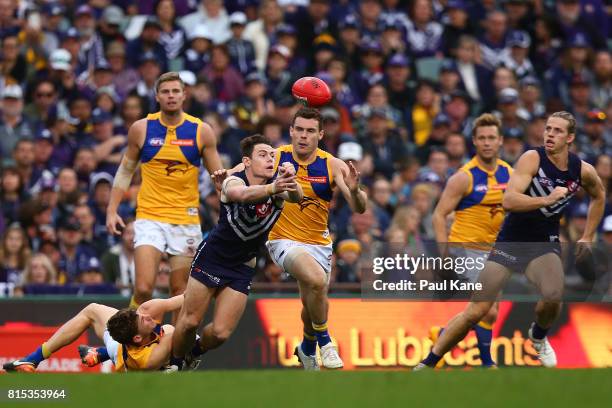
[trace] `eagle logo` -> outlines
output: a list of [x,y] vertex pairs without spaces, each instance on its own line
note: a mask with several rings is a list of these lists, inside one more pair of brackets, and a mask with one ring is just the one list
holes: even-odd
[[158,159],[159,162],[166,165],[165,169],[168,177],[169,176],[176,172],[181,172],[184,174],[189,170],[189,166],[186,163],[176,160]]
[[305,196],[304,196],[302,200],[299,204],[300,206],[300,211],[304,212],[303,211],[310,206],[313,205],[318,208],[322,209],[326,209],[325,208],[318,200]]

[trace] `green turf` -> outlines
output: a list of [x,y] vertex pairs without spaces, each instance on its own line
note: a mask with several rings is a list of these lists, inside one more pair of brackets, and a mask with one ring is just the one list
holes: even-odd
[[[612,399],[612,369],[568,370],[516,369],[423,372],[415,373],[407,371],[333,372],[310,373],[294,370],[208,371],[171,374],[156,373],[102,374],[66,374],[0,375],[0,407],[9,406],[22,407],[35,406],[130,408],[161,407],[175,408],[190,407],[223,407],[238,406],[242,408],[259,407],[363,407],[514,407],[518,408],[541,407],[607,407]],[[54,403],[48,402],[7,404],[6,389],[15,387],[26,388],[62,388],[67,390],[67,401]]]

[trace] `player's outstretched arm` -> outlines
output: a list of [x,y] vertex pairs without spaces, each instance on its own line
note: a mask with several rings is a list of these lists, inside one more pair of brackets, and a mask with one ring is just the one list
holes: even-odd
[[[298,203],[302,201],[303,197],[303,189],[299,183],[295,182],[294,187],[296,191],[285,191],[281,193],[276,195],[276,196],[281,198],[289,202]],[[295,174],[295,169],[293,165],[288,162],[284,162],[278,170],[283,173],[290,176]]]
[[142,119],[135,122],[130,128],[128,132],[128,144],[127,149],[122,159],[113,181],[113,186],[107,210],[107,219],[106,223],[107,229],[111,234],[120,234],[120,230],[116,227],[118,223],[121,227],[125,227],[125,223],[117,213],[117,209],[125,193],[129,188],[134,172],[135,174],[140,157],[141,144],[144,139],[146,130],[146,119]]
[[160,340],[158,345],[153,350],[150,355],[145,367],[146,370],[158,370],[163,366],[168,363],[171,354],[172,344],[172,339],[174,331],[174,327],[171,325],[163,325],[162,327],[164,334]]
[[216,137],[210,125],[203,123],[200,129],[200,133],[199,137],[202,142],[202,156],[204,160],[204,165],[210,175],[214,174],[214,172],[222,168],[220,159],[218,154]]
[[138,307],[137,312],[144,313],[150,315],[154,320],[161,321],[165,313],[172,312],[181,308],[183,304],[184,300],[184,295],[183,294],[165,299],[152,299],[144,303]]
[[343,161],[334,157],[332,160],[332,169],[335,182],[353,212],[364,213],[366,209],[367,199],[367,194],[360,189],[360,174],[355,167],[352,162],[348,165]]
[[581,168],[581,174],[582,186],[591,198],[588,210],[586,224],[583,235],[579,241],[580,242],[594,242],[597,227],[602,219],[605,207],[605,190],[602,183],[593,166],[583,161]]
[[253,203],[263,202],[269,196],[287,192],[295,192],[299,187],[295,181],[296,175],[284,174],[278,176],[273,183],[262,185],[256,185],[246,186],[243,180],[236,177],[228,177],[223,184],[221,197],[224,202]]
[[435,238],[438,243],[444,243],[448,242],[447,222],[447,218],[456,208],[460,201],[468,190],[470,183],[470,176],[463,171],[459,171],[450,177],[444,189],[432,216],[432,223],[434,228]]
[[527,212],[551,205],[563,198],[567,193],[568,189],[564,187],[556,187],[548,196],[542,197],[532,197],[524,193],[528,187],[534,175],[536,174],[539,167],[539,156],[536,150],[531,150],[524,153],[519,159],[511,175],[503,200],[503,206],[506,211],[515,212]]

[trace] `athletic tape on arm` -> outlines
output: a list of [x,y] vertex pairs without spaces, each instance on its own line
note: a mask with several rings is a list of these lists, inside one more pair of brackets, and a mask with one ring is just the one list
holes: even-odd
[[133,175],[135,172],[137,167],[138,161],[124,158],[121,162],[114,179],[113,186],[114,187],[127,191],[129,188]]

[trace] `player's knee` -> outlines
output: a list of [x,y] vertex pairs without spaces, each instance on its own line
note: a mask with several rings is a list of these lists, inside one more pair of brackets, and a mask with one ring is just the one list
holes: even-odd
[[304,283],[310,292],[322,292],[326,290],[327,282],[326,275],[315,274],[308,276]]
[[200,324],[200,318],[195,313],[191,313],[187,311],[181,311],[181,314],[179,316],[179,321],[187,331],[197,329]]
[[550,314],[555,314],[559,312],[561,308],[562,304],[560,300],[559,301],[555,300],[545,300],[541,303],[539,308],[541,313]]
[[481,321],[487,314],[491,307],[484,304],[472,304],[463,312],[465,317],[471,325],[474,325]]
[[223,343],[228,340],[232,333],[232,330],[226,327],[220,326],[213,326],[212,335],[214,337],[215,341],[219,343]]
[[542,288],[541,293],[542,301],[546,303],[551,303],[551,304],[555,303],[559,304],[562,300],[562,288],[558,288],[553,287],[549,288]]
[[148,282],[143,282],[139,281],[141,282],[136,282],[134,289],[134,295],[138,298],[144,298],[149,299],[152,297],[153,289],[153,284]]
[[484,319],[486,322],[491,324],[495,322],[497,318],[498,313],[498,309],[495,307],[491,307],[484,317]]

